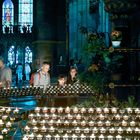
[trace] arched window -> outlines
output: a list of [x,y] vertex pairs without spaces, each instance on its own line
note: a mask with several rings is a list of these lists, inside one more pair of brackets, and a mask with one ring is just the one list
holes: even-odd
[[2,20],[3,30],[4,34],[6,32],[10,33],[8,32],[13,32],[13,30],[12,26],[14,23],[14,8],[13,4],[11,0],[6,0],[3,2],[2,9]]
[[28,63],[32,63],[32,52],[28,46],[25,48],[25,64],[27,62]]
[[20,29],[22,33],[24,32],[23,30],[23,26],[25,30],[25,28],[30,32],[31,32],[31,28],[33,25],[33,0],[19,0],[19,22],[18,20],[19,24],[20,26],[21,24],[21,28]]
[[15,61],[15,48],[16,47],[12,46],[9,48],[8,55],[8,61],[11,66]]

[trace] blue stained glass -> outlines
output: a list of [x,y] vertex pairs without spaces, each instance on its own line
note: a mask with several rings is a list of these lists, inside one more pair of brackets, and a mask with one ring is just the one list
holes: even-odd
[[13,25],[14,21],[13,15],[14,15],[13,7],[14,9],[13,4],[11,0],[5,0],[3,3],[3,13],[2,11],[3,15],[2,19],[3,17],[2,23],[3,25],[8,26],[11,24]]
[[15,61],[15,55],[14,51],[15,47],[13,46],[12,45],[9,49],[8,54],[8,60],[10,63],[11,66]]
[[[30,25],[30,28],[32,27],[33,23],[33,0],[19,0],[19,25],[24,26]],[[30,29],[28,30],[32,31]]]
[[25,48],[25,64],[27,62],[28,63],[32,63],[32,52],[28,46]]

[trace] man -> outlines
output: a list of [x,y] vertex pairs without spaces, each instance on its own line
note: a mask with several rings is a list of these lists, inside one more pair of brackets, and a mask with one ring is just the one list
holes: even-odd
[[5,66],[4,61],[2,57],[0,57],[0,87],[9,88],[11,86],[12,80],[12,72],[10,68]]
[[50,85],[50,73],[49,75],[50,64],[47,62],[43,62],[43,64],[41,70],[34,75],[34,79],[33,84],[35,87],[39,87],[44,88],[45,91],[46,87]]

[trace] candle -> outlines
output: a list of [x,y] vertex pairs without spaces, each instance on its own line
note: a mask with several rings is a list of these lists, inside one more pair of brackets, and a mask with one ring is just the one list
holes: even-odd
[[69,122],[66,120],[65,122],[64,120],[64,125],[67,126],[69,126]]
[[78,126],[75,130],[75,133],[80,133],[81,131],[79,127]]
[[55,129],[52,125],[49,129],[50,132],[53,133],[54,133]]
[[90,139],[91,140],[95,140],[96,136],[93,134],[91,134]]
[[72,136],[72,140],[77,140],[78,138],[78,136],[74,134]]
[[105,118],[105,116],[101,114],[100,113],[99,118],[100,120],[104,120]]
[[7,115],[3,115],[2,118],[2,120],[5,120],[9,117]]
[[43,107],[43,108],[42,112],[45,113],[49,112],[48,111],[48,108],[47,107]]
[[63,140],[68,140],[69,138],[69,137],[66,133],[63,137]]
[[73,113],[76,113],[74,114],[78,113],[78,108],[76,107],[73,108]]
[[81,115],[79,113],[77,116],[76,114],[76,119],[79,120],[81,119]]
[[12,126],[11,122],[7,122],[6,125],[6,127],[10,128]]
[[108,135],[110,136],[107,136],[108,140],[113,140],[113,136],[112,135]]
[[69,120],[73,119],[73,116],[70,114],[68,114],[67,117]]
[[56,109],[52,107],[50,110],[51,113],[55,113],[56,111]]
[[114,116],[116,120],[120,120],[121,118],[122,117],[118,114],[117,114]]
[[34,115],[33,114],[29,114],[28,117],[29,119],[33,119],[34,117]]
[[102,109],[100,108],[96,108],[96,111],[99,115],[102,111]]
[[92,131],[94,132],[92,133],[98,133],[98,130],[95,126]]
[[80,111],[82,113],[86,113],[86,110],[83,106]]
[[38,107],[36,107],[35,110],[36,113],[39,113],[40,112],[40,108]]
[[125,115],[123,117],[124,120],[128,120],[129,118],[129,116]]
[[89,128],[85,128],[84,131],[85,134],[87,134],[91,131],[90,130]]
[[123,120],[122,122],[122,126],[127,126],[127,122]]
[[35,137],[33,133],[32,132],[29,136],[29,138],[30,140],[34,140],[34,136]]
[[46,120],[49,120],[49,116],[50,115],[46,114],[44,116]]
[[60,118],[56,123],[57,126],[61,125],[61,123]]
[[100,130],[101,133],[106,133],[106,129],[102,127]]
[[4,134],[7,134],[8,132],[9,131],[5,128],[1,131],[3,135]]
[[120,126],[117,131],[118,131],[118,134],[122,134],[123,132],[123,130]]
[[140,133],[140,130],[137,126],[134,130],[136,134]]
[[83,134],[80,135],[81,140],[85,140],[86,138],[87,137]]
[[128,114],[131,114],[133,112],[132,108],[126,108]]
[[130,134],[132,133],[132,129],[130,127],[126,129],[126,132]]
[[51,135],[49,134],[45,136],[46,140],[51,140]]
[[66,113],[70,113],[70,108],[68,107],[66,107],[65,111]]
[[93,113],[94,112],[93,108],[89,108],[88,111],[88,113]]
[[131,121],[130,124],[130,126],[134,127],[136,125],[135,121]]
[[104,113],[107,113],[105,114],[109,113],[109,109],[108,108],[105,108],[103,109]]
[[136,108],[135,111],[136,114],[140,114],[140,109],[138,108]]
[[72,124],[73,126],[77,126],[77,124],[78,124],[76,120],[73,120]]
[[8,109],[7,108],[6,113],[8,113],[8,115],[11,111],[11,108],[9,106]]
[[111,112],[114,114],[118,113],[117,112],[117,108],[113,107],[112,109],[111,107]]
[[95,123],[92,121],[91,120],[88,124],[90,125],[88,126],[94,126]]
[[27,133],[28,132],[30,131],[30,128],[27,124],[24,129]]
[[60,137],[57,133],[54,137],[55,140],[60,140]]
[[42,133],[46,132],[47,128],[44,126],[41,127],[41,132],[44,132]]
[[51,120],[47,123],[51,126],[55,123],[53,122],[55,121]]
[[122,136],[121,135],[117,135],[116,138],[116,140],[122,140]]
[[33,127],[33,132],[38,132],[38,127],[36,126]]
[[99,140],[103,140],[105,138],[103,134],[99,135]]
[[52,118],[53,120],[57,119],[57,115],[56,114],[52,114]]
[[81,122],[81,126],[86,126],[86,122],[84,120]]
[[19,109],[17,108],[12,112],[16,114],[19,112]]
[[29,140],[29,137],[26,135],[24,135],[22,139],[23,140]]
[[41,119],[41,115],[42,114],[38,113],[37,112],[36,117],[39,121]]
[[106,120],[108,121],[105,122],[106,126],[110,126],[111,125],[110,121]]
[[3,140],[3,135],[0,135],[0,140]]
[[42,140],[43,136],[40,134],[39,134],[36,136],[37,140]]
[[103,122],[101,121],[99,121],[97,122],[98,126],[103,126]]
[[61,107],[58,108],[58,113],[62,113],[63,112],[63,108]]
[[114,128],[110,128],[109,131],[109,133],[113,134],[114,132],[115,134],[115,129]]
[[37,123],[37,122],[34,118],[31,122],[32,125],[36,125]]

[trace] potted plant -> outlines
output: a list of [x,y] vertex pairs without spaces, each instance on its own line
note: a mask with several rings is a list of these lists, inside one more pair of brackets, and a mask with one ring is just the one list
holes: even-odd
[[113,47],[119,47],[121,43],[122,37],[122,32],[121,31],[113,30],[111,33],[111,39]]

